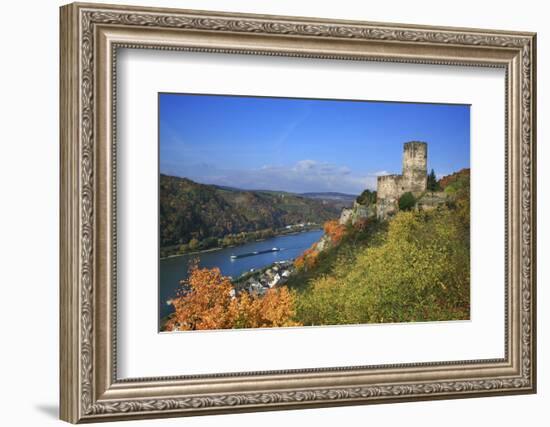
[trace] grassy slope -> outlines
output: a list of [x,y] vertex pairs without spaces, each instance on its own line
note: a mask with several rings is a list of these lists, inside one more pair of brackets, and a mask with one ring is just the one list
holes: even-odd
[[350,228],[341,244],[320,253],[314,266],[308,270],[299,271],[289,282],[289,286],[297,291],[297,320],[305,325],[321,325],[469,319],[470,266],[469,255],[469,179],[457,184],[459,188],[444,206],[425,212],[401,212],[387,222],[370,223],[366,231],[358,232]]
[[355,232],[351,227],[339,246],[330,248],[320,253],[313,268],[306,270],[302,270],[291,276],[287,286],[300,291],[305,291],[312,282],[321,277],[335,273],[334,269],[339,262],[344,262],[352,266],[359,252],[365,248],[378,246],[382,243],[387,232],[388,222],[373,222],[369,228],[363,231]]

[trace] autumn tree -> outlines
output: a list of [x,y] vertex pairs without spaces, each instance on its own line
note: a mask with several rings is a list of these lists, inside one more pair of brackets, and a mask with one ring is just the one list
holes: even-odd
[[295,295],[285,287],[269,289],[264,296],[250,295],[247,293],[242,293],[235,304],[235,319],[234,328],[240,328],[286,327],[289,326],[299,326],[302,324],[293,320],[295,313]]
[[346,231],[346,227],[338,222],[338,220],[331,220],[326,222],[325,222],[323,227],[325,234],[330,238],[332,245],[338,245],[341,241],[344,236]]
[[294,266],[299,270],[303,269],[307,270],[315,266],[319,253],[319,252],[316,248],[316,243],[306,250],[300,255],[296,258],[294,262]]
[[223,276],[218,268],[200,268],[196,263],[191,265],[188,279],[180,282],[181,286],[176,297],[172,301],[174,312],[166,323],[164,329],[169,331],[180,330],[198,330],[295,326],[301,325],[293,320],[295,313],[295,295],[285,287],[269,289],[264,296],[243,292],[239,295],[235,295],[235,291],[228,277]]
[[234,320],[234,302],[231,296],[232,285],[229,278],[222,276],[218,268],[209,269],[205,268],[200,268],[194,263],[190,268],[189,278],[181,282],[181,287],[178,291],[178,296],[171,301],[175,311],[165,327],[169,330],[191,330],[224,329],[232,327]]

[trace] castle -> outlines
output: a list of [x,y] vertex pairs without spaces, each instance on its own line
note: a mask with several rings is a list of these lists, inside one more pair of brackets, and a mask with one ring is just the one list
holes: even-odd
[[377,180],[377,191],[376,214],[378,219],[384,219],[398,210],[398,200],[405,192],[411,192],[416,197],[427,190],[427,146],[426,142],[412,141],[404,144],[403,155],[403,166],[402,175],[391,175],[379,176]]

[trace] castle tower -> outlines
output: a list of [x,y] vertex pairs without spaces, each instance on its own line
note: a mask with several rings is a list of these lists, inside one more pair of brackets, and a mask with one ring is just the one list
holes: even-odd
[[398,211],[398,200],[405,192],[412,192],[416,197],[427,190],[427,142],[412,141],[404,144],[403,153],[403,166],[402,175],[392,175],[378,176],[377,183],[377,193],[376,214],[379,219],[385,219]]
[[402,191],[409,191],[417,194],[426,191],[427,187],[427,146],[426,142],[412,141],[404,144],[403,157]]

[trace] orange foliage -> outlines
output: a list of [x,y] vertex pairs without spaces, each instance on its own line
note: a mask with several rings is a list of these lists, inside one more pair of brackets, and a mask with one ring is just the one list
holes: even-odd
[[332,244],[334,245],[338,245],[344,236],[346,230],[345,225],[339,224],[338,220],[331,220],[326,222],[325,222],[323,227],[325,234],[329,236]]
[[303,269],[305,265],[305,252],[295,258],[294,263],[295,268],[299,270]]
[[294,266],[298,269],[306,269],[312,268],[316,263],[319,255],[319,251],[315,249],[317,248],[315,243],[313,246],[306,250],[299,256],[294,260]]
[[306,267],[308,268],[312,268],[316,263],[319,253],[317,250],[311,249],[307,251],[306,262]]
[[233,287],[229,279],[223,276],[218,268],[211,269],[203,268],[193,265],[190,269],[189,279],[182,282],[183,289],[179,291],[179,295],[171,301],[176,311],[165,327],[169,330],[198,330],[231,328],[233,321],[232,314],[234,302],[232,300],[230,293]]
[[295,301],[294,295],[289,291],[287,287],[269,289],[263,297],[242,293],[236,305],[236,319],[235,323],[236,327],[243,328],[280,327],[291,326],[300,326],[301,324],[292,320],[295,313],[294,305]]
[[300,324],[293,321],[295,299],[293,294],[285,287],[268,290],[264,296],[253,295],[243,292],[237,297],[232,296],[233,287],[229,279],[222,275],[218,268],[209,269],[191,265],[189,279],[182,281],[182,288],[172,302],[175,312],[165,324],[165,330],[196,330],[296,326]]
[[[299,270],[304,269],[306,270],[315,266],[320,252],[317,248],[317,243],[315,243],[294,260],[294,266]],[[346,231],[346,227],[338,222],[338,220],[331,220],[324,223],[323,227],[325,235],[330,239],[330,243],[334,246],[339,244],[345,235]]]

